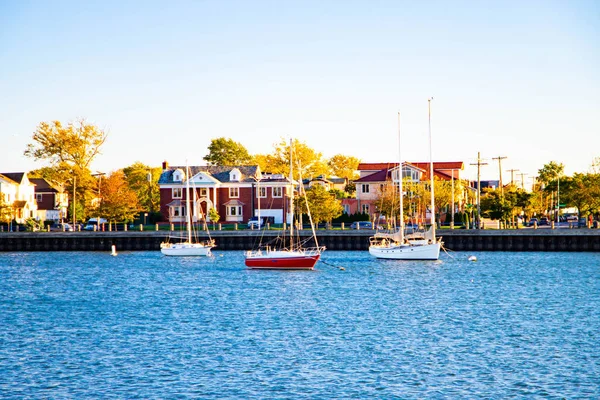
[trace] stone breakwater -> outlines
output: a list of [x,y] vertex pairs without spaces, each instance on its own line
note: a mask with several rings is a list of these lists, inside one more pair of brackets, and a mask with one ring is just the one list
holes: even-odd
[[[600,230],[586,229],[524,229],[520,230],[439,230],[437,235],[443,238],[445,248],[456,251],[545,251],[600,252]],[[21,251],[109,251],[113,245],[120,251],[129,251],[160,250],[160,244],[169,236],[169,232],[161,231],[144,232],[129,231],[127,232],[38,232],[0,233],[0,252]],[[219,231],[211,232],[211,236],[216,242],[217,246],[215,250],[247,250],[256,246],[262,239],[263,243],[278,236],[278,231]],[[330,250],[368,250],[369,238],[375,231],[366,230],[361,231],[353,230],[337,231],[332,229],[316,233],[320,245],[324,245]],[[301,237],[310,240],[310,231],[301,231]]]

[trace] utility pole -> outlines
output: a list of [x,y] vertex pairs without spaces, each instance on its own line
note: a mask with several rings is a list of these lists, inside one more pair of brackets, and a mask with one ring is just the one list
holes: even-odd
[[535,189],[535,184],[536,186],[538,176],[533,176],[529,178],[532,180],[532,193]]
[[520,176],[521,174],[521,180],[522,188],[524,191],[524,176],[529,174],[525,173],[522,173],[521,171]]
[[509,169],[511,170],[507,170],[507,172],[511,172],[511,184],[515,183],[514,182],[514,172],[518,172],[520,170],[516,169]]
[[480,222],[480,167],[483,165],[487,165],[487,163],[483,163],[482,161],[483,161],[480,157],[480,152],[478,152],[477,163],[472,163],[469,165],[477,165],[477,229],[481,229]]
[[495,157],[491,158],[494,160],[498,160],[499,166],[499,184],[501,191],[501,199],[503,199],[503,188],[502,175],[501,162],[502,160],[508,158],[505,156],[497,156],[499,157]]

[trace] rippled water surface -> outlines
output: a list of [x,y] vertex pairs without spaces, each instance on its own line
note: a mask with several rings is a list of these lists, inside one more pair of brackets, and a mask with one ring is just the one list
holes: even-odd
[[[277,398],[600,398],[600,254],[546,253],[454,253],[436,262],[405,262],[374,260],[365,252],[326,252],[316,271],[253,271],[245,269],[241,252],[216,252],[212,258],[168,258],[157,252],[121,252],[114,258],[107,252],[0,253],[0,398],[217,398],[254,399]],[[478,257],[477,263],[466,260],[472,254]]]

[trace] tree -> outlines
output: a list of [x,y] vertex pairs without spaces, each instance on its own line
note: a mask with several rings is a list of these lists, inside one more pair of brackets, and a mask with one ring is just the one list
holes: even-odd
[[4,202],[4,197],[0,192],[0,223],[4,223],[8,224],[13,220],[14,210],[12,205],[5,201]]
[[547,185],[554,181],[563,174],[564,170],[564,165],[556,163],[554,160],[549,163],[544,165],[543,168],[538,170],[538,180],[546,185]]
[[295,205],[297,210],[302,213],[306,214],[308,211],[306,207],[306,203],[307,201],[310,208],[310,213],[314,224],[324,221],[325,222],[331,222],[332,219],[340,216],[343,212],[343,208],[340,201],[336,199],[333,195],[320,185],[316,185],[305,191],[304,195],[295,199]]
[[210,220],[213,224],[213,228],[214,230],[214,225],[220,220],[220,216],[216,208],[215,207],[211,207],[208,213],[208,216]]
[[[72,197],[74,187],[76,190],[76,200],[79,205],[77,209],[84,208],[95,196],[97,189],[96,182],[91,175],[90,166],[93,160],[100,154],[100,150],[108,135],[95,125],[88,124],[85,120],[81,119],[64,126],[60,121],[44,122],[40,123],[33,135],[33,143],[28,144],[24,155],[35,160],[47,161],[50,165],[37,171],[40,176],[61,190],[67,190]],[[71,204],[75,203],[71,197]],[[69,212],[73,212],[70,207]]]
[[333,175],[341,178],[345,178],[349,181],[357,178],[357,171],[360,160],[354,157],[350,156],[346,156],[341,154],[337,154],[328,160],[327,164],[329,167]]
[[208,149],[210,153],[203,158],[211,165],[222,166],[247,165],[251,162],[252,158],[245,147],[241,144],[232,140],[221,137],[222,138],[212,139]]
[[[322,175],[326,176],[328,172],[328,168],[326,164],[322,159],[321,153],[316,152],[305,144],[296,139],[292,141],[293,165],[294,178],[313,178]],[[258,164],[262,171],[290,176],[290,143],[282,138],[280,143],[274,145],[274,153],[267,155],[258,155],[254,157],[254,162]]]
[[[399,196],[398,185],[396,185],[390,180],[388,180],[379,193],[379,197],[376,203],[378,211],[381,215],[385,216],[387,220],[394,219],[399,216]],[[404,206],[406,209],[409,203],[405,203]]]
[[32,138],[34,142],[27,145],[27,149],[24,154],[37,160],[47,160],[53,165],[64,163],[83,169],[88,169],[92,161],[100,152],[100,148],[104,143],[107,137],[106,133],[94,125],[87,124],[84,120],[81,119],[64,127],[60,121],[54,121],[49,123],[43,122],[38,126]]
[[109,176],[102,180],[101,187],[102,198],[98,212],[110,222],[133,221],[136,215],[141,209],[136,194],[128,185],[123,171],[117,171],[110,174]]
[[575,173],[572,178],[567,178],[561,182],[561,201],[565,201],[569,205],[577,208],[580,216],[586,216],[595,212],[600,208],[600,174],[593,174]]
[[160,210],[160,189],[158,185],[158,181],[162,172],[161,168],[148,166],[140,162],[137,162],[123,169],[124,175],[129,187],[135,192],[142,208],[152,213]]

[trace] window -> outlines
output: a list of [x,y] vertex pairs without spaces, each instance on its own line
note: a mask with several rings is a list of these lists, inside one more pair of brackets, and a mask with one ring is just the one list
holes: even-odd
[[363,184],[362,187],[362,193],[369,193],[369,185],[367,184]]
[[273,187],[272,189],[272,193],[273,197],[283,197],[283,191],[281,187]]
[[345,212],[348,216],[350,213],[350,205],[348,204],[344,204],[343,206],[344,214]]
[[227,212],[228,216],[241,216],[242,214],[242,207],[240,206],[231,206],[227,207]]
[[239,196],[239,188],[237,187],[233,187],[229,188],[229,197],[232,198],[238,198]]
[[200,197],[208,197],[208,189],[206,188],[201,188],[200,191]]
[[184,207],[177,206],[173,206],[175,207],[172,207],[173,217],[179,217],[184,215],[185,209]]
[[182,188],[173,188],[172,191],[172,198],[182,198]]
[[38,202],[42,202],[43,199],[43,195],[41,194],[36,194],[36,201]]
[[265,187],[259,187],[258,190],[257,196],[261,198],[266,198],[267,196],[267,188]]
[[368,204],[362,204],[362,213],[367,214],[369,214],[370,209],[370,205]]

